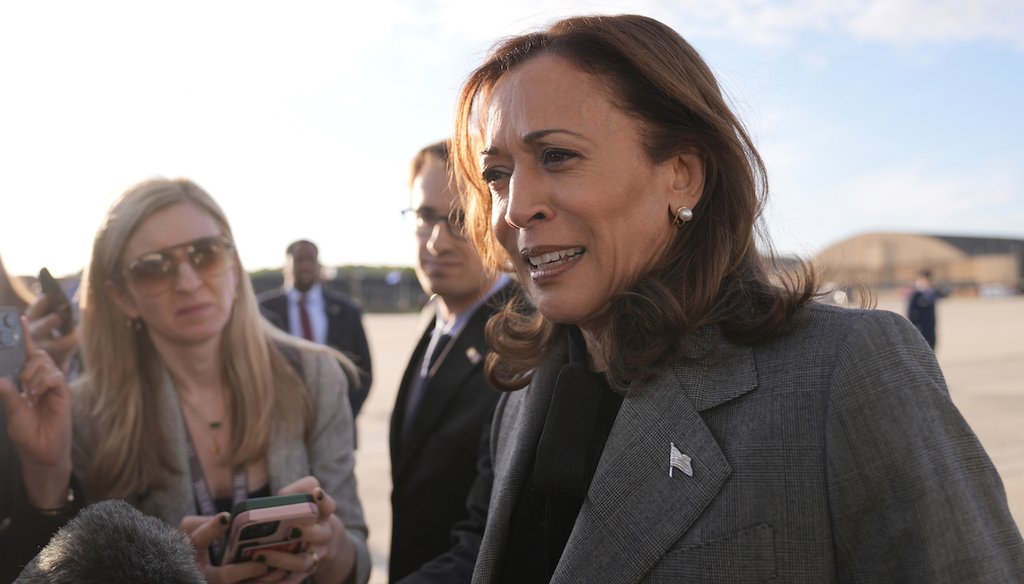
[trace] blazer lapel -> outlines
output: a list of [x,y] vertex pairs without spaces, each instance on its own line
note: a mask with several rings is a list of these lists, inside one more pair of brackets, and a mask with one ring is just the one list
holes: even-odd
[[[399,434],[399,451],[398,474],[411,459],[415,458],[426,436],[442,421],[451,401],[470,377],[483,367],[485,357],[488,351],[484,330],[487,321],[505,299],[505,288],[489,301],[478,307],[459,335],[452,343],[433,378],[429,380],[407,435],[401,436],[401,424],[404,419],[409,390],[413,384],[433,329],[433,321],[418,345],[410,365],[413,370],[407,372],[398,400],[402,405],[394,413],[402,417],[392,422],[392,429]],[[436,309],[431,304],[431,314],[436,314]]]
[[[697,364],[680,366],[666,372],[652,383],[624,400],[583,505],[552,582],[601,582],[611,584],[638,581],[691,526],[721,489],[732,470],[717,442],[701,418],[701,411],[749,392],[757,385],[752,349],[736,347],[723,342],[709,357]],[[670,453],[673,445],[692,460],[692,477],[675,468],[670,478]]]
[[166,522],[176,526],[184,516],[196,514],[196,506],[186,447],[186,430],[176,393],[170,375],[165,371],[157,399],[160,403],[161,421],[172,457],[179,471],[168,476],[165,486],[148,494],[138,505],[143,511],[160,517]]
[[418,372],[418,367],[429,343],[436,319],[436,306],[437,298],[435,294],[420,311],[416,328],[423,332],[412,352],[402,377],[391,416],[389,437],[393,450],[397,448],[401,435],[401,428],[407,399]]
[[290,327],[287,292],[284,288],[280,288],[280,295],[273,298],[267,302],[267,307],[278,315],[284,331],[290,331]]
[[473,578],[474,584],[493,582],[498,575],[507,545],[511,517],[523,486],[528,480],[527,470],[535,454],[546,417],[557,376],[566,357],[566,348],[563,342],[553,347],[551,356],[536,370],[531,384],[526,388],[503,396],[499,402],[494,420],[501,425],[492,429],[491,440],[494,473],[490,505],[487,515],[486,525]]
[[[471,375],[477,370],[483,367],[483,359],[486,349],[481,329],[471,329],[467,328],[452,344],[451,348],[440,365],[434,377],[429,380],[409,431],[409,435],[404,440],[404,446],[408,447],[421,441],[422,437],[435,427],[444,414],[452,398]],[[411,448],[408,453],[412,454],[416,451]]]

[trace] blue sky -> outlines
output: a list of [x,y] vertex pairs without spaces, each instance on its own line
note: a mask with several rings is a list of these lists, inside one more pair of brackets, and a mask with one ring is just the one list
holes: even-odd
[[910,231],[1024,238],[1024,0],[810,0],[783,2],[760,0],[593,2],[377,1],[356,6],[341,2],[185,1],[173,2],[41,2],[0,4],[0,191],[7,221],[0,233],[0,254],[11,271],[29,275],[45,264],[61,275],[84,267],[95,231],[109,204],[129,185],[154,175],[191,177],[220,201],[232,222],[246,268],[278,267],[287,242],[305,236],[320,243],[324,263],[410,265],[414,260],[412,236],[404,231],[398,213],[407,203],[407,164],[419,147],[448,135],[453,99],[462,80],[497,38],[530,30],[566,14],[638,12],[671,24],[705,56],[750,130],[769,168],[771,197],[765,220],[778,250],[808,256],[847,237],[870,231]]

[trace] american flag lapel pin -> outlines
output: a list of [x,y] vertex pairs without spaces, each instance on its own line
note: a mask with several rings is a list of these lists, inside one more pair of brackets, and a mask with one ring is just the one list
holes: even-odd
[[691,457],[683,453],[675,446],[674,442],[670,442],[669,477],[672,478],[674,470],[678,470],[687,476],[693,477],[693,473],[691,461]]

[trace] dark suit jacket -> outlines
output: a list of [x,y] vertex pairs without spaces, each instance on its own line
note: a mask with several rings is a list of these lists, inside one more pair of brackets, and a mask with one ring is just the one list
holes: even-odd
[[[475,312],[428,384],[407,435],[403,435],[402,429],[409,393],[417,375],[433,328],[433,318],[415,350],[405,371],[391,419],[390,440],[393,485],[392,498],[392,523],[389,576],[392,582],[414,571],[427,561],[450,549],[452,545],[451,531],[455,523],[467,517],[466,502],[468,493],[477,473],[476,465],[487,440],[489,424],[499,393],[487,383],[484,374],[484,358],[489,349],[485,342],[484,325],[506,298],[507,286]],[[434,304],[428,304],[424,314],[434,315]]]
[[[321,284],[328,324],[327,345],[344,353],[359,368],[360,376],[358,387],[353,387],[349,394],[353,417],[357,415],[366,399],[372,382],[372,363],[367,339],[363,328],[361,311],[341,294],[331,291]],[[260,296],[260,305],[266,318],[276,326],[286,332],[290,331],[288,312],[287,292],[282,287]]]
[[914,290],[909,299],[907,317],[921,333],[930,346],[934,348],[936,344],[936,305],[937,295],[934,290]]
[[[1008,509],[1004,489],[993,465],[952,402],[934,355],[910,323],[893,313],[839,309],[814,304],[798,313],[793,332],[754,346],[739,346],[723,341],[714,352],[695,362],[678,363],[624,400],[551,583],[621,584],[641,582],[800,583],[956,583],[1020,582],[1024,571],[1024,545]],[[486,528],[474,574],[474,583],[491,583],[500,578],[512,514],[542,430],[552,387],[565,357],[564,348],[539,367],[529,387],[503,396],[496,410],[491,436],[494,482]],[[692,477],[670,466],[671,444],[692,459]],[[697,341],[707,347],[716,335],[708,328]]]

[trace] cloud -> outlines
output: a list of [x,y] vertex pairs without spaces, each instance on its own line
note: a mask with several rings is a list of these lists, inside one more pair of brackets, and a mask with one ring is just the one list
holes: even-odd
[[895,2],[887,0],[874,0],[856,13],[846,26],[849,33],[858,38],[880,41],[900,45],[988,40],[1013,46],[1024,51],[1024,4],[1016,0],[973,0],[969,2],[958,0],[902,0]]
[[[416,19],[428,24],[432,34],[487,45],[499,38],[532,30],[568,15],[598,13],[640,13],[660,19],[689,37],[720,38],[757,46],[786,46],[795,44],[803,34],[841,35],[858,40],[905,46],[938,43],[991,41],[1024,50],[1024,35],[1020,34],[1024,19],[1024,4],[1018,0],[810,0],[719,0],[712,2],[701,0],[588,1],[572,0],[525,0],[503,4],[499,10],[486,10],[478,0],[432,0],[415,4]],[[378,12],[377,22],[394,18],[410,19],[407,9],[388,13]]]
[[685,5],[682,11],[697,14],[709,21],[719,23],[719,32],[758,44],[786,44],[797,41],[796,36],[805,33],[829,34],[840,33],[856,39],[905,46],[935,43],[950,43],[988,40],[1024,50],[1024,37],[1020,30],[1024,22],[1024,4],[1016,0],[898,0],[799,0],[788,2],[765,2],[758,0],[732,0],[713,3],[717,11]]
[[854,179],[848,184],[835,189],[826,199],[833,201],[835,215],[841,217],[844,224],[860,226],[864,230],[894,230],[919,232],[1022,236],[1020,227],[1024,214],[1024,201],[1020,200],[1019,193],[1024,191],[1024,177],[1007,167],[972,168],[950,173],[938,171],[924,164],[909,163],[898,168],[881,169]]

